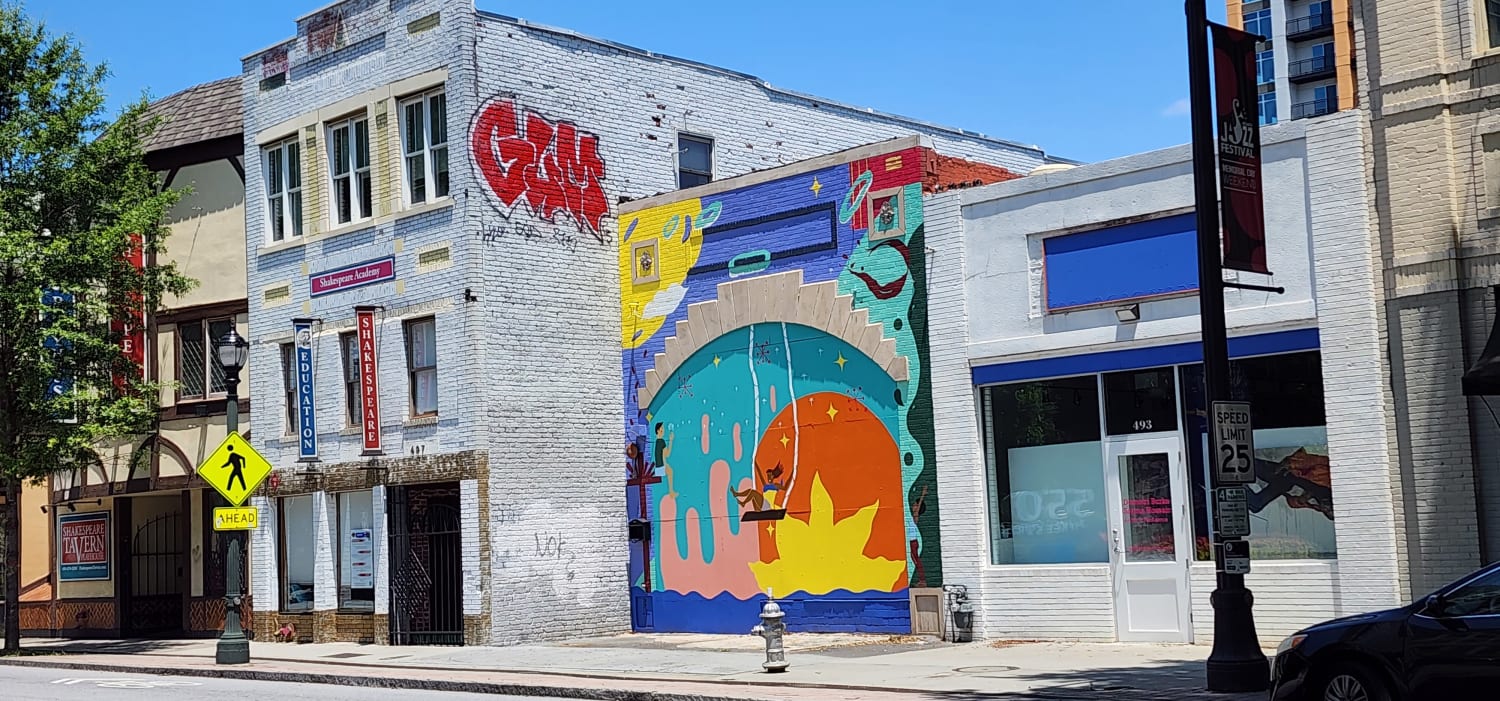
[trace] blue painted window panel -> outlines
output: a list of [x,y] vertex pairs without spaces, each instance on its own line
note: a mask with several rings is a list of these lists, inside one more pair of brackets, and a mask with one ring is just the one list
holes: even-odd
[[1194,291],[1198,285],[1195,236],[1195,214],[1181,215],[1087,232],[1054,237],[1044,240],[1047,308],[1052,311]]
[[712,226],[703,232],[703,242],[697,264],[689,272],[689,276],[724,269],[737,257],[757,251],[768,251],[772,260],[779,260],[815,252],[836,250],[837,240],[837,218],[836,205],[828,203],[729,224]]

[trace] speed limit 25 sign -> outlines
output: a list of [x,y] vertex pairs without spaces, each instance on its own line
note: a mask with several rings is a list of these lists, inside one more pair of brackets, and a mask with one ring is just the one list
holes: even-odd
[[1216,478],[1219,484],[1247,484],[1256,482],[1251,420],[1251,405],[1247,402],[1217,401],[1212,403],[1211,413],[1212,434],[1214,442],[1214,462]]

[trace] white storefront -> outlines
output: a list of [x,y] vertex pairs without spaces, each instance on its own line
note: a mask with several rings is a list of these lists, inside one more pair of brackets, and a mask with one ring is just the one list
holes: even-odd
[[[934,197],[929,203],[932,256],[932,344],[945,568],[949,584],[966,584],[978,605],[976,633],[984,637],[1210,642],[1212,634],[1211,504],[1203,475],[1205,440],[1190,153],[1184,146]],[[1320,619],[1397,604],[1389,461],[1377,408],[1363,393],[1380,391],[1375,278],[1364,219],[1365,181],[1359,155],[1366,117],[1353,111],[1317,121],[1299,121],[1263,130],[1269,278],[1226,273],[1227,280],[1285,287],[1284,295],[1231,289],[1226,294],[1233,393],[1253,402],[1258,484],[1251,486],[1253,572],[1248,576],[1262,643]]]

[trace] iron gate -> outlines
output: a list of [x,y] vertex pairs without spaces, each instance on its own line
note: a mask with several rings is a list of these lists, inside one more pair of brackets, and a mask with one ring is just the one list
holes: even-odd
[[391,487],[388,513],[392,521],[390,544],[393,562],[390,577],[391,607],[389,624],[392,645],[460,645],[464,643],[461,579],[462,575],[460,513],[457,484]]
[[185,550],[180,527],[180,514],[170,513],[152,519],[136,530],[131,541],[129,593],[124,624],[132,635],[160,634],[182,630],[183,600],[182,579]]

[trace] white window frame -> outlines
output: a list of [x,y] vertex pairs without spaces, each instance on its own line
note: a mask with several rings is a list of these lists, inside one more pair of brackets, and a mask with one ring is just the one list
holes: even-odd
[[[399,135],[402,156],[403,196],[405,204],[409,206],[439,201],[448,197],[451,190],[438,193],[438,171],[435,167],[435,154],[441,153],[444,164],[442,171],[446,177],[452,172],[451,161],[448,157],[451,136],[446,124],[447,110],[445,89],[438,88],[399,101]],[[420,105],[422,145],[414,150],[407,139],[411,121],[408,115],[408,108],[413,105]],[[444,122],[442,130],[443,141],[434,143],[432,108],[434,98],[443,98],[443,110]],[[421,158],[423,185],[422,199],[414,198],[414,176],[413,159]],[[447,187],[451,188],[451,178]]]
[[1496,6],[1496,10],[1500,12],[1500,3],[1495,0],[1474,0],[1473,4],[1474,12],[1475,56],[1480,57],[1500,52],[1500,37],[1491,36],[1489,24],[1489,7],[1492,3]]
[[[302,216],[292,216],[292,204],[295,200],[300,215],[305,205],[303,197],[305,175],[302,171],[300,143],[294,136],[266,147],[262,151],[262,167],[265,190],[267,241],[272,244],[303,236]],[[273,175],[271,169],[271,153],[278,153],[282,164],[281,171],[274,184],[277,191],[273,192]],[[291,177],[293,162],[296,166],[297,179],[294,187]],[[273,201],[280,204],[279,219],[272,207]],[[279,236],[277,231],[278,222],[283,227]]]
[[[374,201],[372,190],[373,183],[370,123],[366,114],[358,113],[337,121],[328,123],[325,130],[326,149],[329,166],[329,215],[330,227],[339,227],[366,221],[373,217]],[[349,219],[341,219],[338,197],[340,180],[349,180]],[[343,129],[349,135],[343,164],[335,152],[336,134]],[[365,164],[360,166],[357,159],[358,147],[357,129],[362,126],[364,130],[365,146]],[[362,208],[367,198],[369,203],[369,209]],[[348,169],[342,173],[338,172],[341,166]]]
[[[714,181],[715,151],[715,138],[703,135],[679,131],[675,150],[677,171],[677,182],[679,189],[686,187],[682,182],[682,175],[685,173],[707,177],[707,182]],[[683,165],[681,156],[686,149],[683,144],[684,140],[704,144],[708,151],[708,171],[688,168]]]

